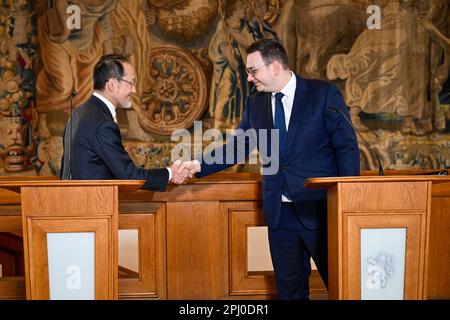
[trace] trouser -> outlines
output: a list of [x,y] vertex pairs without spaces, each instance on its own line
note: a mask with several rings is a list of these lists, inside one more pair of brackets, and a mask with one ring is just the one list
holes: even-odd
[[307,299],[309,296],[309,278],[311,271],[310,257],[312,257],[326,286],[328,274],[327,269],[327,238],[326,225],[316,230],[308,230],[302,224],[294,207],[290,204],[283,203],[281,210],[281,217],[279,226],[275,229],[269,229],[269,241],[271,256],[276,278],[278,298],[283,300],[302,299]]

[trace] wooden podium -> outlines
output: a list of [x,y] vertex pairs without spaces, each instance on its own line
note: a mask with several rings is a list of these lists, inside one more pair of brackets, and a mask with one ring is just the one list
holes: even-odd
[[[51,299],[47,242],[60,233],[94,233],[94,238],[101,242],[107,228],[108,247],[95,258],[96,270],[102,273],[96,280],[94,299],[111,299],[121,299],[273,299],[276,292],[273,272],[249,268],[249,250],[254,248],[254,243],[250,242],[249,231],[265,227],[262,209],[261,179],[259,173],[226,174],[222,173],[180,185],[169,185],[167,192],[151,192],[140,189],[143,181],[61,181],[54,177],[0,177],[0,234],[15,236],[22,255],[17,255],[14,263],[23,265],[25,250],[26,272],[6,273],[6,267],[0,282],[0,299]],[[330,299],[365,299],[361,294],[360,238],[362,229],[406,229],[404,280],[404,298],[425,299],[450,299],[450,214],[450,179],[446,177],[411,176],[372,176],[310,179],[306,185],[313,187],[328,188],[330,196]],[[123,276],[119,268],[118,290],[116,275],[117,244],[115,223],[117,209],[119,230],[137,230],[136,249],[138,268],[136,277]],[[325,299],[328,295],[325,288],[314,280],[311,287],[313,298]],[[76,268],[63,267],[64,277],[72,288],[80,283],[72,281],[77,274]],[[400,272],[398,266],[392,278],[387,279],[388,287]],[[73,249],[67,249],[62,255],[73,255]],[[392,255],[388,247],[387,254]]]
[[140,188],[143,181],[104,180],[100,181],[52,180],[2,180],[1,187],[21,193],[22,220],[24,244],[26,298],[34,299],[118,299],[118,271],[117,267],[118,253],[117,237],[118,231],[118,191],[132,191]]
[[328,195],[328,241],[329,299],[433,299],[448,298],[450,294],[450,216],[448,212],[450,205],[450,178],[445,176],[423,176],[371,176],[324,178],[310,178],[305,183],[305,187],[326,188]]

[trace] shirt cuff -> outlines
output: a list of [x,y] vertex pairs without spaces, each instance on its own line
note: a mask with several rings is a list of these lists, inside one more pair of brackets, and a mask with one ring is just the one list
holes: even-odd
[[200,162],[196,159],[194,159],[193,162],[196,166],[196,167],[201,168],[201,166]]
[[172,172],[171,168],[167,167],[168,173],[169,173],[169,177],[168,181],[170,181],[172,178]]

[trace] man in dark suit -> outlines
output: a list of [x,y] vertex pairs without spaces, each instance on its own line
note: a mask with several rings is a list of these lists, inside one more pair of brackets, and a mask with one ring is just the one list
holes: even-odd
[[103,179],[121,179],[142,180],[146,181],[142,188],[157,191],[164,191],[169,181],[181,183],[185,180],[186,174],[177,172],[180,163],[174,163],[171,168],[162,168],[149,170],[136,167],[123,146],[120,132],[116,118],[116,107],[131,108],[131,96],[136,93],[135,71],[132,65],[121,55],[112,54],[103,56],[95,66],[93,78],[94,82],[94,92],[90,99],[74,111],[71,118],[66,126],[64,134],[64,150],[61,169],[61,179],[68,179],[88,180]]
[[260,154],[272,155],[272,162],[263,164],[262,170],[263,208],[268,230],[270,250],[276,277],[278,295],[280,299],[307,299],[309,295],[309,278],[311,270],[310,258],[312,257],[323,280],[327,284],[327,215],[326,189],[307,189],[302,186],[306,178],[313,177],[338,176],[359,176],[359,149],[354,130],[338,112],[331,112],[330,108],[338,108],[348,117],[348,110],[338,89],[326,81],[305,79],[293,73],[288,67],[288,59],[285,49],[277,41],[264,39],[254,43],[248,48],[247,65],[248,81],[252,81],[258,92],[248,98],[245,110],[239,127],[240,131],[230,143],[234,144],[234,154],[230,156],[227,146],[214,150],[212,157],[222,152],[222,159],[233,160],[224,163],[200,164],[199,159],[183,163],[179,170],[187,168],[191,173],[196,172],[198,178],[220,171],[234,164],[237,156],[243,153],[248,156],[251,149],[249,142],[239,144],[239,136],[250,129],[258,131],[278,129],[279,149],[273,147],[273,143],[264,143],[268,150],[264,150],[262,135],[257,135],[255,143]]

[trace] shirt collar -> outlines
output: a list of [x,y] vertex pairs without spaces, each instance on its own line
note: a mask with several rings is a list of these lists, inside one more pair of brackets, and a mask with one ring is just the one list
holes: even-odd
[[[292,97],[295,95],[296,83],[296,78],[295,74],[291,71],[291,77],[287,84],[279,91],[285,95],[283,96]],[[274,97],[276,93],[272,93],[272,94]]]
[[114,120],[115,118],[116,120],[116,111],[114,105],[106,98],[99,93],[95,91],[94,91],[93,95],[100,99],[101,101],[105,103],[109,110]]

